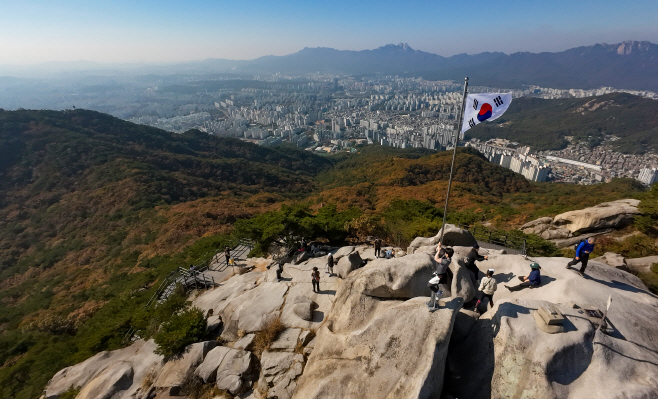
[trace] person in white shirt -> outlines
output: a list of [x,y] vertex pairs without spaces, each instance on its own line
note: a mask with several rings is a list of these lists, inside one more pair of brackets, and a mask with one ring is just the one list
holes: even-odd
[[497,283],[493,277],[494,271],[493,269],[488,269],[486,276],[482,278],[481,282],[478,289],[478,295],[477,293],[478,300],[475,306],[476,311],[481,302],[485,297],[489,297],[489,302],[492,307],[494,306],[493,297],[494,292],[497,290]]
[[429,280],[428,286],[431,291],[431,298],[429,302],[427,302],[427,307],[431,310],[435,309],[438,302],[438,298],[440,298],[442,294],[442,290],[441,292],[439,286],[441,279],[437,272],[433,272],[433,277]]

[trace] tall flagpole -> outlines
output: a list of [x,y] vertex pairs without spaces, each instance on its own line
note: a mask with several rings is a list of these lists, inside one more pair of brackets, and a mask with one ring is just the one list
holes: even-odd
[[463,98],[460,115],[460,121],[455,132],[454,148],[451,167],[447,191],[444,210],[443,221],[442,225],[441,232],[440,242],[442,242],[445,229],[447,213],[449,196],[450,195],[451,183],[453,175],[456,155],[459,139],[460,134],[463,123],[464,114],[464,110],[466,101],[468,82],[468,77],[465,77],[465,80],[463,94]]

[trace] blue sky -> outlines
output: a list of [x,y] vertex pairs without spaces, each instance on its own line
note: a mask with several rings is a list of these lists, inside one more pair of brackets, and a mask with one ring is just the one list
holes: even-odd
[[407,42],[412,48],[447,56],[460,53],[533,51],[559,51],[574,47],[603,42],[614,43],[626,40],[647,40],[658,43],[658,0],[612,1],[557,0],[549,1],[384,1],[265,1],[71,0],[0,0],[0,64],[30,64],[53,61],[140,62],[170,62],[213,58],[250,59],[265,55],[285,55],[306,47],[328,47],[353,50],[374,48],[390,43]]

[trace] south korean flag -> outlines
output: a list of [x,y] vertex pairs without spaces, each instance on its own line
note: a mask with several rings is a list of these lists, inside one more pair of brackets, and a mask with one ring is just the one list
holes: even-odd
[[477,94],[468,94],[465,105],[464,116],[461,132],[461,136],[468,130],[476,125],[485,121],[489,121],[494,120],[502,115],[508,108],[512,100],[512,93],[479,93]]

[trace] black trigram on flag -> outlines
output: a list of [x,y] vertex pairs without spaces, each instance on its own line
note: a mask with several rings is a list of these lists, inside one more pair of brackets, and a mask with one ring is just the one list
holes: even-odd
[[500,106],[504,103],[503,102],[500,96],[499,96],[494,99],[494,104],[495,102],[496,106]]
[[473,127],[477,124],[475,123],[473,118],[471,118],[468,122],[470,127],[472,128]]
[[473,103],[473,107],[476,111],[477,110],[478,104],[478,100],[476,99],[474,99]]

